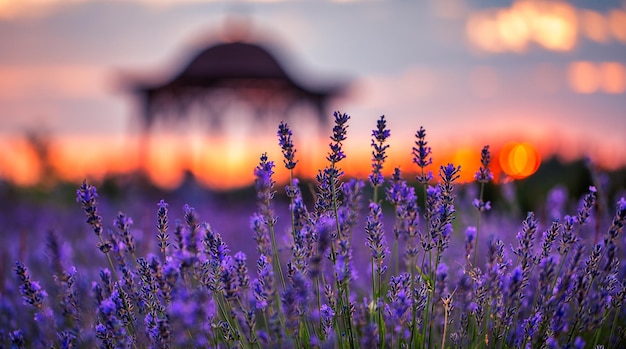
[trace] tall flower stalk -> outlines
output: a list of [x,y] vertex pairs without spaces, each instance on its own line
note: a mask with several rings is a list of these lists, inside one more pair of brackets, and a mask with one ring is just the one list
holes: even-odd
[[[433,163],[431,155],[432,151],[426,140],[426,130],[421,125],[415,136],[416,140],[415,145],[412,149],[413,161],[419,168],[419,172],[415,179],[422,185],[423,191],[423,201],[425,209],[425,226],[427,231],[423,233],[429,235],[429,228],[431,217],[430,210],[428,210],[427,191],[428,183],[433,177],[432,172],[427,172],[426,168]],[[417,311],[416,302],[414,298],[412,310],[412,320],[411,335],[408,346],[412,346],[417,334]],[[418,268],[416,262],[416,258],[411,258],[409,266],[411,277],[411,289],[414,289],[415,275],[415,269]],[[426,321],[428,312],[428,307],[424,313],[423,328]],[[423,331],[422,340],[426,337]],[[428,299],[430,302],[430,295]]]
[[[336,222],[336,233],[338,238],[342,237],[342,231],[341,222],[339,214],[339,179],[343,175],[343,171],[336,165],[347,156],[342,150],[343,143],[347,138],[347,123],[351,117],[348,114],[337,111],[333,115],[335,124],[330,138],[332,142],[329,144],[330,150],[326,158],[329,162],[330,166],[324,169],[322,176],[327,182],[329,197],[330,201],[329,205]],[[342,270],[337,271],[337,267],[343,270],[346,262],[344,257],[338,258],[338,254],[337,247],[334,240],[330,245],[331,260],[335,268],[335,277],[337,284],[339,304],[337,314],[346,333],[350,347],[355,347],[355,335],[352,328],[352,318],[350,297],[349,290],[349,278],[343,278],[341,274]]]
[[[269,233],[269,238],[271,246],[271,261],[274,269],[278,274],[278,279],[275,279],[276,285],[273,286],[277,290],[275,294],[276,298],[276,305],[280,308],[279,289],[278,281],[283,289],[287,288],[280,261],[275,232],[276,218],[270,202],[274,196],[274,186],[275,182],[272,178],[274,165],[273,161],[269,161],[266,153],[262,153],[259,164],[255,169],[254,173],[256,178],[255,181],[259,209],[259,213],[258,217],[260,217],[264,226],[266,226]],[[282,311],[279,310],[277,314],[281,315]]]
[[[279,140],[279,145],[283,154],[284,160],[283,160],[285,167],[289,172],[289,183],[286,189],[286,192],[290,200],[290,206],[294,205],[295,190],[294,185],[294,169],[297,163],[295,156],[296,150],[293,143],[292,138],[293,133],[287,124],[281,121],[278,127],[277,135]],[[291,211],[291,228],[292,236],[296,235],[295,226],[295,219],[293,211]]]
[[379,204],[375,202],[370,202],[369,213],[367,218],[365,230],[367,236],[366,245],[371,249],[372,295],[373,307],[376,311],[377,323],[379,330],[379,346],[384,347],[385,332],[382,312],[383,310],[381,296],[383,280],[383,276],[387,270],[387,266],[383,263],[389,252],[387,247],[386,238],[384,234],[382,219],[382,210]]
[[378,202],[378,189],[384,182],[384,178],[381,172],[382,169],[387,156],[386,152],[390,145],[384,143],[390,136],[390,130],[386,128],[386,123],[385,116],[381,115],[377,122],[377,127],[372,132],[372,138],[371,145],[373,149],[372,152],[372,171],[369,177],[370,182],[373,188],[373,202]]
[[[117,287],[119,288],[119,279],[115,270],[116,269],[111,258],[110,251],[113,247],[110,242],[104,240],[102,236],[103,229],[102,222],[102,218],[98,210],[97,203],[97,199],[98,195],[95,187],[89,184],[84,180],[82,185],[77,191],[77,196],[76,200],[81,204],[86,216],[86,221],[92,228],[99,240],[98,249],[105,254],[115,280]],[[126,324],[127,330],[131,337],[135,336],[136,331],[133,322],[129,322]],[[126,301],[124,305],[126,312],[130,313],[130,309]],[[135,343],[133,341],[133,347],[136,347]]]
[[489,167],[491,159],[489,148],[489,145],[485,145],[481,152],[481,165],[474,177],[480,184],[480,190],[479,197],[472,202],[478,212],[477,216],[476,231],[474,245],[474,253],[472,261],[472,265],[476,265],[476,260],[479,248],[479,235],[482,211],[487,211],[491,209],[490,201],[484,202],[484,189],[486,184],[493,180],[493,175]]

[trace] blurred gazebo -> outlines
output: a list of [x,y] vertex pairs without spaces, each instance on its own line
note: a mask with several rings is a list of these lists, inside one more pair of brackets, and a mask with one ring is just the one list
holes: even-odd
[[[219,185],[241,184],[259,158],[252,150],[270,137],[274,140],[277,125],[281,120],[288,122],[299,135],[301,156],[314,156],[319,138],[319,131],[328,126],[331,115],[329,102],[344,91],[346,84],[337,81],[321,81],[318,76],[297,69],[295,64],[285,64],[288,57],[280,55],[280,60],[270,41],[255,39],[249,34],[247,23],[231,21],[220,36],[221,40],[216,40],[200,49],[169,75],[151,74],[148,79],[130,78],[124,84],[138,99],[140,109],[131,121],[133,127],[140,132],[138,158],[141,167],[153,174],[152,179],[167,182],[172,169],[185,169],[211,186],[217,177],[221,179]],[[174,138],[159,138],[163,131],[173,134]]]
[[296,80],[288,74],[279,61],[270,51],[259,44],[245,41],[246,37],[237,37],[227,42],[217,42],[200,51],[173,76],[165,81],[148,83],[137,81],[131,83],[131,89],[139,97],[141,105],[141,124],[144,131],[149,131],[156,121],[176,122],[183,121],[193,113],[198,113],[207,120],[209,129],[219,129],[232,105],[243,105],[251,111],[254,122],[272,122],[276,124],[281,120],[289,120],[295,107],[304,107],[312,109],[319,125],[324,125],[329,117],[328,100],[343,90],[342,84],[333,83],[315,87]]

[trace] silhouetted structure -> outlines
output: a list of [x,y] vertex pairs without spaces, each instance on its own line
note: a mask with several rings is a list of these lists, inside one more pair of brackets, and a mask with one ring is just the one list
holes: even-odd
[[217,43],[201,51],[172,79],[160,84],[136,84],[133,89],[141,97],[143,112],[143,125],[147,131],[158,119],[177,121],[186,118],[193,109],[199,107],[203,116],[206,115],[211,127],[219,127],[226,111],[232,103],[244,103],[250,107],[256,120],[262,120],[268,118],[288,119],[290,110],[297,105],[308,105],[317,113],[320,123],[324,124],[330,114],[326,107],[328,99],[341,91],[343,86],[337,85],[320,88],[307,87],[293,80],[273,55],[261,46],[244,42]]

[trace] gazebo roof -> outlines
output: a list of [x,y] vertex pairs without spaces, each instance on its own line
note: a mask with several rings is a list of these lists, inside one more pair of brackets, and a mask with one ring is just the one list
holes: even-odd
[[160,84],[136,84],[133,89],[143,98],[144,106],[144,116],[147,127],[151,124],[157,111],[165,106],[170,107],[174,104],[184,105],[188,102],[189,96],[197,94],[201,91],[208,92],[219,89],[229,89],[235,91],[247,88],[261,89],[270,94],[282,94],[292,100],[306,101],[316,108],[320,118],[320,122],[325,123],[325,105],[328,98],[340,92],[344,86],[336,85],[319,88],[307,87],[291,78],[272,54],[259,45],[243,42],[217,43],[201,51],[173,78]]

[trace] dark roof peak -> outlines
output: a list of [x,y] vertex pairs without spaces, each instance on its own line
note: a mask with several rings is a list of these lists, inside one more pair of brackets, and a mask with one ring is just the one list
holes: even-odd
[[289,79],[286,73],[275,58],[265,49],[257,45],[243,42],[232,42],[228,43],[220,43],[207,48],[200,52],[186,67],[179,75],[176,79],[233,79],[244,78],[267,79]]

